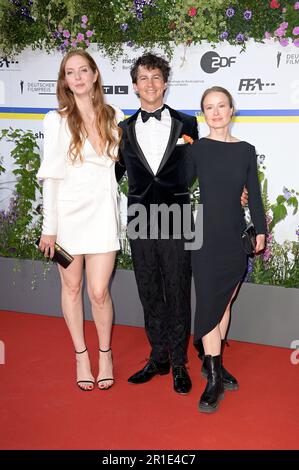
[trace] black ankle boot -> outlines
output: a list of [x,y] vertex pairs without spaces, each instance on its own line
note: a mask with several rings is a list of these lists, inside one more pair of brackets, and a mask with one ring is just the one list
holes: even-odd
[[205,389],[200,399],[199,406],[199,411],[209,413],[215,412],[218,408],[219,401],[224,398],[224,390],[222,378],[221,365],[221,355],[216,356],[206,355],[204,359],[203,365],[207,371],[207,384]]
[[[224,390],[234,391],[239,389],[239,385],[237,379],[224,368],[223,363],[222,365],[222,376],[224,388]],[[198,351],[198,356],[203,362],[204,356],[204,351],[203,346],[201,341],[195,345]],[[226,340],[221,340],[221,357],[223,362],[223,357],[224,349],[226,344]],[[207,371],[203,363],[201,371],[202,376],[207,377]]]

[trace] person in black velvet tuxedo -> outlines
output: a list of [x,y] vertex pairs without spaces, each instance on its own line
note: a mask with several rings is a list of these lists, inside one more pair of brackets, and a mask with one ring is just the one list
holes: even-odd
[[[128,378],[129,383],[140,384],[149,381],[156,375],[168,374],[172,366],[174,391],[185,395],[190,391],[192,384],[186,367],[188,342],[190,334],[191,312],[190,305],[191,283],[191,269],[190,252],[184,249],[185,240],[183,235],[174,232],[174,223],[170,217],[169,238],[164,239],[158,214],[151,218],[149,216],[151,206],[164,204],[168,207],[174,204],[181,209],[185,205],[190,206],[189,191],[180,167],[189,144],[182,139],[184,135],[194,140],[198,138],[197,122],[195,117],[177,111],[162,103],[170,71],[169,63],[161,57],[148,53],[136,59],[131,70],[131,74],[134,90],[140,96],[141,107],[134,115],[120,124],[123,134],[120,151],[121,155],[116,168],[116,176],[118,181],[126,171],[129,185],[128,202],[128,211],[135,204],[140,204],[148,211],[145,226],[139,228],[143,235],[135,239],[130,239],[133,263],[138,290],[144,311],[145,329],[151,348],[150,358],[144,368]],[[153,225],[157,228],[157,238],[151,237]],[[128,217],[128,223],[134,219],[134,214]]]

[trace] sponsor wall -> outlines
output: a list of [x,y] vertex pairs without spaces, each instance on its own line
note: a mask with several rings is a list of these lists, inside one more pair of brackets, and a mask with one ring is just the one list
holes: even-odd
[[[245,52],[240,53],[240,48],[226,45],[213,49],[209,44],[187,47],[177,47],[171,61],[172,73],[165,99],[170,106],[198,117],[200,133],[203,136],[207,134],[207,128],[199,112],[199,105],[202,92],[210,86],[217,85],[226,87],[234,97],[237,111],[233,126],[233,134],[242,140],[246,140],[255,145],[257,152],[265,164],[269,190],[269,198],[272,203],[278,194],[282,194],[284,188],[299,190],[299,155],[298,146],[299,124],[299,50],[294,46],[282,47],[276,43],[258,44],[251,42]],[[42,119],[45,113],[57,106],[55,91],[58,68],[62,57],[60,53],[49,53],[27,50],[12,60],[0,58],[0,128],[9,127],[27,129],[32,129],[38,138],[41,149],[43,144]],[[132,114],[139,106],[139,102],[133,91],[129,71],[133,60],[144,51],[127,49],[123,57],[114,64],[98,50],[97,45],[91,45],[89,50],[97,62],[101,71],[107,101],[122,108],[126,115]],[[2,141],[0,155],[4,157],[4,165],[8,170],[0,179],[0,208],[7,208],[13,186],[12,163],[10,156],[11,144]],[[277,226],[275,235],[276,241],[295,240],[299,222],[299,217],[291,215]]]

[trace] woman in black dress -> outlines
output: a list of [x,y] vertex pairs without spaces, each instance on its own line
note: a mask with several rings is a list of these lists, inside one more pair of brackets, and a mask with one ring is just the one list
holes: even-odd
[[200,188],[200,201],[203,206],[203,245],[201,249],[192,251],[192,266],[197,300],[196,305],[194,336],[195,344],[202,339],[204,350],[202,373],[207,376],[207,385],[198,405],[201,412],[215,412],[224,392],[223,384],[228,385],[225,389],[238,389],[238,381],[223,368],[221,355],[229,322],[231,302],[244,276],[247,265],[247,256],[242,248],[241,235],[246,225],[240,199],[244,185],[247,186],[250,212],[257,234],[256,253],[264,249],[266,228],[264,211],[259,186],[255,148],[247,142],[238,140],[230,134],[231,119],[234,111],[232,98],[229,92],[221,87],[212,87],[204,92],[201,102],[201,108],[210,131],[209,135],[190,146],[188,165],[191,180],[199,176]]

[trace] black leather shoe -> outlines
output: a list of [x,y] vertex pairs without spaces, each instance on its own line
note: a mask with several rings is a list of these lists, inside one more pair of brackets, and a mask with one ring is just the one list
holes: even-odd
[[160,363],[151,359],[150,359],[144,368],[132,375],[128,380],[129,383],[138,384],[140,384],[145,383],[149,381],[156,375],[165,375],[169,373],[170,369],[170,363],[168,362],[164,363]]
[[204,391],[200,399],[199,404],[199,411],[207,413],[213,413],[218,409],[219,401],[223,399],[224,395],[224,389],[222,380],[221,361],[221,355],[216,356],[206,355],[204,357],[204,365],[207,372],[207,383]]
[[[237,379],[225,369],[222,364],[222,375],[224,390],[230,391],[234,391],[239,389],[239,385]],[[206,378],[207,378],[207,371],[203,363],[201,371],[202,376]]]
[[192,383],[186,368],[184,365],[180,365],[182,366],[174,366],[172,367],[173,379],[173,384],[174,390],[178,393],[182,394],[186,394],[191,390],[192,384]]
[[[221,366],[222,375],[224,390],[230,391],[234,391],[239,389],[239,385],[237,379],[224,368],[223,363]],[[195,345],[195,346],[199,352],[198,357],[203,361],[204,357],[204,352],[202,344],[202,342],[200,342]],[[201,375],[206,378],[207,378],[207,371],[203,362],[203,364],[201,370]],[[227,341],[223,340],[221,342],[221,352],[223,356],[223,354],[226,342]]]

